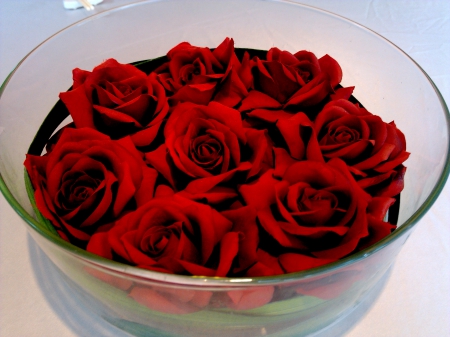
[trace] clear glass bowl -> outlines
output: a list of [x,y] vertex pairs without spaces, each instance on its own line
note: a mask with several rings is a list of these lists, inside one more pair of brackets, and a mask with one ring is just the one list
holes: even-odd
[[[137,336],[244,336],[273,335],[282,336],[305,335],[323,328],[352,311],[383,278],[413,228],[437,198],[449,174],[449,112],[440,94],[429,78],[416,63],[394,45],[368,29],[335,15],[314,8],[282,1],[197,1],[145,1],[107,11],[84,20],[58,33],[40,45],[25,58],[3,84],[0,93],[0,115],[2,131],[0,135],[0,187],[7,200],[23,219],[32,237],[66,277],[66,281],[99,317]],[[73,246],[46,230],[35,216],[25,189],[23,163],[25,154],[43,120],[58,99],[59,92],[67,90],[72,85],[71,70],[76,67],[89,70],[111,56],[124,63],[153,58],[163,55],[173,46],[182,41],[189,41],[192,45],[215,47],[227,36],[234,38],[237,48],[268,49],[273,46],[293,52],[304,49],[310,50],[320,57],[328,53],[340,63],[344,73],[343,86],[356,85],[354,94],[368,110],[388,121],[394,120],[406,136],[408,151],[412,153],[406,164],[408,168],[401,203],[397,230],[373,246],[335,263],[307,271],[272,277],[248,278],[215,278],[178,276],[143,270],[101,258]]]

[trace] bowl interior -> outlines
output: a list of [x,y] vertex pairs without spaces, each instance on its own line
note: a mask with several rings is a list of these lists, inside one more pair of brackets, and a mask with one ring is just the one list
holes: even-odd
[[[400,229],[374,246],[351,259],[359,258],[386,245],[415,224],[437,198],[449,173],[449,113],[441,96],[429,78],[415,62],[394,45],[370,30],[343,18],[317,9],[284,1],[233,0],[229,1],[192,0],[188,1],[144,1],[98,14],[65,29],[42,43],[22,61],[3,84],[0,91],[0,188],[9,202],[28,224],[42,235],[50,237],[40,226],[34,215],[25,189],[23,163],[27,150],[43,120],[58,99],[59,92],[65,91],[72,85],[71,72],[74,67],[90,70],[107,58],[114,58],[123,64],[162,56],[173,46],[185,40],[194,45],[215,47],[226,37],[232,37],[237,48],[269,49],[274,46],[292,52],[305,49],[313,52],[319,57],[328,53],[340,63],[344,74],[342,85],[355,87],[354,95],[370,111],[382,117],[386,122],[395,121],[398,128],[404,132],[410,157],[404,165],[408,167],[401,199],[399,221]],[[95,260],[92,255],[70,247],[61,239],[51,238],[59,245]],[[348,262],[348,258],[325,268],[334,268]],[[151,275],[144,271],[142,275]]]

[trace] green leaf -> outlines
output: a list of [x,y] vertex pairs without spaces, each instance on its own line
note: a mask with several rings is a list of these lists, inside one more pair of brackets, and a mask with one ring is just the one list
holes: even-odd
[[295,313],[316,307],[316,306],[325,302],[326,301],[316,297],[308,296],[299,296],[286,300],[273,302],[258,308],[242,311],[243,314],[252,315],[265,315],[263,316],[281,315]]
[[51,233],[59,236],[55,228],[51,222],[41,214],[36,204],[35,197],[35,192],[31,181],[27,171],[28,170],[24,169],[24,173],[25,185],[26,189],[29,199],[37,218],[39,225],[42,225],[41,229],[47,230]]
[[105,321],[106,320],[113,325],[137,337],[178,337],[178,335],[169,333],[155,328],[151,328],[142,324],[137,323],[128,321],[123,319],[110,319],[105,317]]

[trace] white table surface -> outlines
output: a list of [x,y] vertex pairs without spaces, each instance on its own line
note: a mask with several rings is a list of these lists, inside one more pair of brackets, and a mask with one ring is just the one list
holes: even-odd
[[[423,218],[404,246],[383,286],[379,288],[372,305],[366,304],[354,315],[317,335],[320,336],[394,336],[398,337],[415,336],[450,336],[450,184],[448,183],[431,209]],[[24,224],[1,195],[0,200],[0,336],[59,336],[124,336],[128,335],[88,314],[77,298],[60,284],[55,270],[27,233]],[[353,0],[336,1],[330,0],[298,0],[305,3],[336,13],[366,26],[387,38],[409,54],[428,74],[436,84],[447,103],[450,104],[450,1],[369,0],[365,1]],[[26,54],[41,42],[63,28],[81,19],[104,10],[133,2],[129,0],[106,0],[93,11],[63,9],[62,0],[0,0],[0,84]]]

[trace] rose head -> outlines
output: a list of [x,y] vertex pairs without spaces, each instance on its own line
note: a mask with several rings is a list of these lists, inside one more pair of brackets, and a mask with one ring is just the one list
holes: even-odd
[[154,185],[157,175],[156,171],[146,166],[142,158],[142,154],[137,151],[129,138],[113,141],[107,136],[89,128],[74,129],[66,128],[62,133],[51,151],[47,155],[41,156],[27,155],[24,163],[35,189],[36,204],[43,215],[52,222],[58,232],[64,239],[83,245],[97,228],[108,223],[119,216],[126,210],[143,203],[152,198]]
[[270,238],[266,245],[261,241],[261,249],[270,250],[279,245],[279,251],[284,252],[277,257],[283,261],[285,271],[302,270],[300,265],[295,265],[298,259],[294,254],[309,255],[301,258],[308,263],[308,268],[319,265],[313,258],[317,258],[329,262],[343,257],[356,250],[362,240],[373,234],[377,236],[380,231],[385,235],[389,234],[393,225],[380,221],[392,203],[392,198],[379,198],[375,200],[357,185],[344,162],[338,159],[332,159],[327,163],[311,161],[300,161],[293,164],[286,169],[281,180],[275,179],[272,171],[268,171],[255,182],[250,184],[241,186],[240,191],[246,203],[255,207],[257,211],[259,222]]
[[386,123],[379,117],[370,113],[366,110],[346,100],[341,99],[330,102],[315,118],[315,127],[322,154],[328,160],[332,158],[339,158],[345,161],[361,186],[366,189],[370,189],[373,195],[393,197],[403,189],[403,178],[406,168],[401,164],[408,158],[409,154],[406,150],[406,144],[404,134],[392,123]]
[[216,101],[228,106],[232,107],[239,103],[247,94],[252,81],[248,56],[245,57],[242,63],[237,58],[234,51],[234,40],[227,38],[214,50],[204,47],[199,47],[193,46],[186,42],[181,43],[169,51],[167,55],[169,61],[165,64],[155,70],[167,91],[173,94],[170,101],[177,102],[191,102],[205,105],[212,100]]
[[155,151],[146,154],[146,161],[165,177],[173,187],[180,189],[184,188],[189,193],[203,193],[239,175],[250,177],[260,173],[265,167],[265,160],[268,154],[266,132],[248,128],[244,128],[239,111],[212,101],[208,106],[198,105],[190,103],[181,103],[172,112],[166,124],[164,132],[165,144]]
[[[195,202],[175,194],[167,193],[167,188],[161,186],[152,200],[117,220],[109,230],[99,231],[93,235],[87,246],[87,250],[110,259],[115,255],[125,262],[142,268],[171,273],[212,276],[226,276],[231,270],[233,261],[239,254],[240,246],[244,246],[244,233],[254,233],[252,226],[256,229],[255,216],[254,212],[228,211],[227,217],[223,215],[206,205]],[[236,267],[246,267],[254,261],[248,261],[248,257],[244,257],[245,261],[239,258],[242,263]],[[253,212],[253,222],[250,216]],[[255,246],[256,242],[249,245]]]
[[302,51],[292,54],[286,51],[282,51],[277,48],[273,48],[268,51],[266,60],[262,60],[256,57],[252,60],[252,72],[254,76],[254,86],[256,91],[263,94],[257,101],[251,97],[243,102],[245,109],[261,108],[266,107],[275,107],[275,102],[279,102],[279,107],[309,107],[318,104],[326,98],[340,82],[342,78],[342,71],[339,65],[334,59],[327,55],[319,59],[312,53],[307,51]]
[[88,127],[96,129],[116,139],[130,134],[137,146],[145,146],[150,144],[156,136],[160,126],[169,109],[164,89],[156,79],[155,73],[149,76],[132,65],[118,63],[115,59],[110,59],[94,68],[92,72],[82,70],[77,68],[73,72],[74,81],[72,90],[60,94],[60,98],[64,102],[77,128]]

